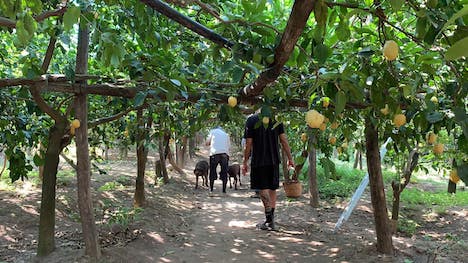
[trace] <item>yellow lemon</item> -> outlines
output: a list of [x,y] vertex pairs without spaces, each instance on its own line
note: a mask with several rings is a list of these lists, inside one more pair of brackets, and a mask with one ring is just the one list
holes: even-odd
[[427,143],[431,145],[435,143],[437,139],[437,135],[432,132],[430,132],[429,134],[428,132],[426,139],[427,139]]
[[270,122],[269,117],[263,117],[262,122],[264,122],[262,123],[266,125]]
[[320,126],[323,122],[325,118],[323,115],[318,112],[314,110],[309,110],[306,114],[305,119],[306,123],[312,128],[319,128]]
[[460,179],[459,177],[456,169],[452,169],[454,170],[451,170],[450,175],[450,181],[452,181],[453,183],[457,183],[461,180]]
[[340,155],[342,153],[342,149],[343,148],[339,147],[337,149],[338,154]]
[[127,137],[128,137],[129,133],[127,129],[124,131],[124,136]]
[[330,127],[332,128],[330,129],[334,129],[338,128],[339,124],[339,123],[335,121],[335,122],[332,123]]
[[343,148],[347,148],[348,146],[349,145],[345,142],[344,142],[341,147]]
[[324,108],[328,108],[328,107],[330,103],[330,99],[328,97],[324,97],[322,100],[322,104]]
[[436,104],[438,103],[438,98],[436,96],[432,96],[434,97],[431,97],[430,101]]
[[235,107],[237,104],[237,98],[233,96],[230,96],[228,99],[228,105],[231,107]]
[[395,127],[399,128],[401,126],[405,124],[406,124],[406,116],[403,114],[396,114],[394,117],[393,122]]
[[399,50],[398,49],[398,45],[395,41],[391,40],[387,40],[389,41],[386,41],[383,47],[383,54],[387,60],[392,61],[396,59],[398,55]]
[[335,144],[337,139],[335,139],[337,138],[333,136],[331,137],[330,137],[328,141],[329,141],[330,144],[334,145]]
[[389,111],[388,104],[385,104],[385,108],[380,109],[380,112],[384,115],[388,115]]
[[437,155],[439,155],[443,153],[444,149],[444,144],[438,143],[439,144],[435,144],[433,148],[433,153]]
[[319,127],[320,130],[323,131],[326,129],[326,123],[322,123]]
[[78,119],[74,119],[71,123],[71,126],[76,129],[80,127],[80,121]]
[[308,137],[306,133],[302,133],[301,136],[301,140],[302,142],[306,142],[308,138]]

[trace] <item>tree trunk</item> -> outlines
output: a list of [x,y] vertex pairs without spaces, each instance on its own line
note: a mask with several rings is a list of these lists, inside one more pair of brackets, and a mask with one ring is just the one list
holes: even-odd
[[41,201],[39,225],[39,232],[37,256],[41,257],[49,254],[54,250],[55,246],[54,232],[55,226],[55,209],[56,187],[56,178],[59,161],[59,155],[62,150],[61,144],[63,135],[65,134],[65,122],[61,123],[57,123],[50,129],[48,145],[46,150],[43,176]]
[[355,158],[353,166],[354,169],[357,169],[359,161],[360,150],[356,150]]
[[176,162],[178,167],[183,168],[184,168],[185,164],[186,155],[187,151],[187,144],[188,138],[185,136],[183,136],[180,144],[176,144]]
[[[101,258],[101,253],[98,241],[93,208],[92,199],[90,188],[90,176],[91,174],[90,167],[88,137],[88,106],[86,93],[76,94],[75,105],[75,115],[76,119],[80,120],[80,127],[76,129],[75,135],[77,162],[77,180],[78,202],[80,213],[82,229],[85,246],[85,254],[95,260]],[[76,65],[76,74],[86,74],[88,66],[89,34],[89,29],[87,24],[82,19],[78,34],[78,41]]]
[[401,190],[400,191],[401,186],[400,183],[395,181],[393,182],[392,183],[393,194],[392,207],[391,229],[392,234],[395,234],[397,230],[398,221],[399,217],[399,209]]
[[457,184],[453,182],[449,179],[448,182],[448,193],[456,193],[456,188]]
[[317,179],[316,162],[317,155],[315,146],[314,145],[316,140],[315,135],[311,135],[309,139],[309,145],[310,145],[308,157],[309,165],[308,169],[309,185],[310,201],[309,203],[311,206],[316,208],[319,207],[319,196]]
[[362,159],[362,153],[360,150],[359,155],[359,169],[362,170],[363,169],[362,166],[362,162],[363,164]]
[[141,128],[145,126],[143,118],[143,109],[139,108],[137,112],[137,117],[138,127],[140,127],[137,132],[136,150],[137,152],[137,171],[136,186],[134,196],[134,207],[141,207],[145,206],[146,201],[145,200],[145,194],[144,190],[145,186],[144,180],[145,176],[145,172],[147,157],[148,152],[144,144],[145,134],[145,129]]
[[159,159],[161,167],[161,174],[163,179],[163,183],[165,183],[165,184],[169,182],[169,179],[166,165],[165,150],[165,137],[163,136],[159,138],[159,143],[158,141],[159,147],[158,146],[159,155]]
[[189,156],[190,160],[193,160],[196,156],[196,142],[194,137],[191,137],[189,140]]
[[371,199],[374,212],[374,217],[377,239],[377,251],[382,253],[389,254],[393,253],[393,248],[391,230],[389,226],[389,218],[388,218],[383,179],[381,168],[381,162],[378,141],[378,133],[377,129],[373,124],[371,120],[367,118],[365,131],[366,141],[367,162],[371,194]]

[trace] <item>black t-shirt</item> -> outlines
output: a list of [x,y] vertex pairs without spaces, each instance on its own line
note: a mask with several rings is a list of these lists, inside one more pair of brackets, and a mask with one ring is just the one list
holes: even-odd
[[280,162],[279,147],[278,143],[280,134],[284,133],[284,127],[282,123],[277,124],[276,125],[274,121],[270,121],[269,126],[265,128],[263,123],[259,120],[259,116],[256,114],[249,117],[246,122],[245,133],[244,138],[252,138],[252,154],[251,167],[259,167],[273,165],[278,165]]

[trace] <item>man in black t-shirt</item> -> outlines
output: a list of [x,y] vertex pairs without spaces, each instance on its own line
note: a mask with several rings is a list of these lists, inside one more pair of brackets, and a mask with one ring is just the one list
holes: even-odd
[[242,169],[243,174],[246,175],[248,168],[248,158],[251,153],[251,169],[250,173],[251,179],[251,189],[260,189],[260,197],[264,205],[266,221],[256,226],[263,230],[275,230],[274,217],[274,213],[276,205],[276,191],[279,187],[279,170],[280,158],[278,141],[283,146],[288,158],[288,165],[294,167],[294,164],[287,138],[284,132],[284,128],[282,123],[277,124],[271,121],[265,126],[260,120],[258,114],[254,114],[248,118],[246,122],[245,133],[246,143],[244,151],[244,159]]

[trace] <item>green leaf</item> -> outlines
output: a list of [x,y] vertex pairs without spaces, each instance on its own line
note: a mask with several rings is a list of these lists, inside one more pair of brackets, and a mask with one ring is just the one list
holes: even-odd
[[39,0],[30,0],[26,2],[27,7],[29,7],[33,13],[38,14],[43,11],[42,10],[43,6],[41,1]]
[[175,79],[170,79],[170,82],[176,86],[179,87],[181,86],[181,82],[179,80]]
[[441,121],[443,119],[444,115],[439,112],[434,111],[434,112],[427,113],[426,116],[426,120],[431,123],[435,123]]
[[345,93],[346,92],[340,91],[336,94],[336,100],[335,98],[336,103],[335,108],[335,114],[338,115],[344,110],[347,101],[347,97]]
[[402,0],[390,0],[390,4],[393,10],[395,11],[399,11],[404,3],[406,1]]
[[18,40],[20,44],[21,45],[25,45],[29,42],[30,38],[30,36],[29,32],[25,29],[24,23],[22,20],[18,20],[16,24],[16,32]]
[[236,83],[240,82],[241,79],[243,75],[243,69],[239,67],[235,67],[233,71],[233,82]]
[[336,34],[338,39],[343,42],[348,40],[351,34],[348,24],[344,21],[340,21],[340,22],[336,30]]
[[134,99],[134,105],[135,107],[139,107],[139,106],[143,105],[144,102],[147,95],[147,93],[142,91],[141,91],[137,93]]
[[326,45],[322,44],[318,44],[314,49],[314,55],[317,60],[319,64],[324,64],[329,55],[329,49]]
[[316,2],[314,10],[315,20],[316,20],[318,25],[324,26],[327,23],[328,7],[324,0],[320,0]]
[[448,60],[454,60],[458,59],[462,57],[468,57],[468,37],[465,37],[465,38],[453,44],[453,46],[448,49],[445,55],[445,58]]
[[452,16],[444,25],[441,31],[445,30],[448,26],[452,25],[457,19],[466,15],[468,15],[468,5],[465,5],[462,9]]
[[72,29],[73,25],[78,22],[81,12],[80,8],[77,6],[71,6],[73,7],[69,7],[63,16],[63,20],[64,30],[66,31],[70,31],[68,30]]
[[41,157],[37,154],[35,154],[33,158],[33,161],[36,166],[40,166],[44,165],[45,161],[45,159]]

